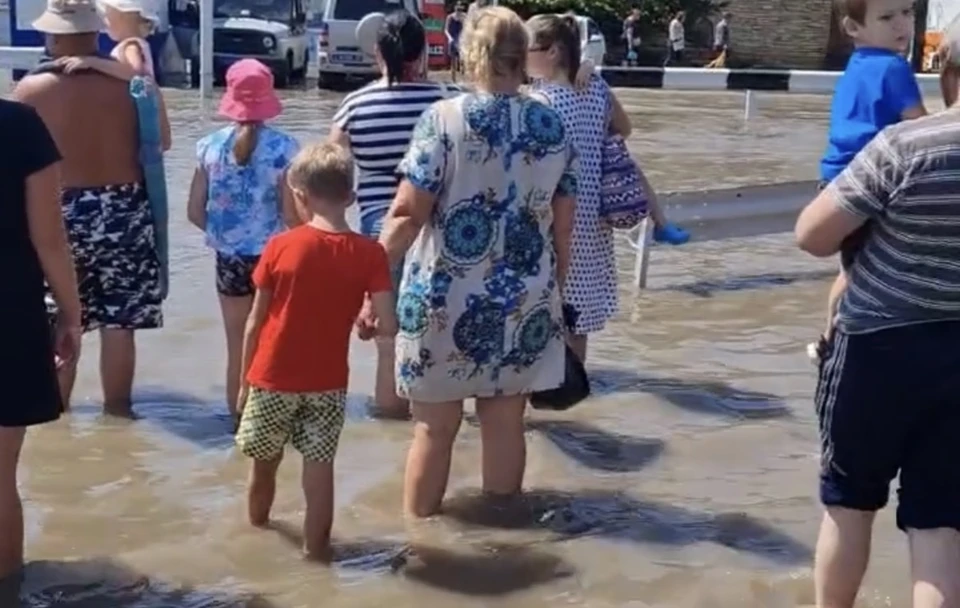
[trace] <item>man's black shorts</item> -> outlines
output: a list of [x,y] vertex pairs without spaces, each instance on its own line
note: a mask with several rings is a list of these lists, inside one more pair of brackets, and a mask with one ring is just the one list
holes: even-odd
[[820,494],[823,504],[864,511],[877,511],[887,505],[890,483],[899,475],[898,526],[902,529],[960,528],[960,322],[951,321],[912,325],[865,334],[849,335],[837,330],[821,361],[816,400],[822,448]]

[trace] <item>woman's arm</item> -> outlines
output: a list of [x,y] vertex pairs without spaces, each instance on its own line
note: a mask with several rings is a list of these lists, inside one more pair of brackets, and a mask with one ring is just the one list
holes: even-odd
[[576,201],[576,196],[562,195],[557,194],[552,201],[553,217],[553,226],[552,230],[557,259],[557,280],[561,290],[565,284],[570,262],[571,245]]
[[207,214],[206,210],[208,191],[208,180],[204,168],[198,167],[195,171],[191,182],[187,207],[187,215],[188,221],[202,231],[205,231],[206,227]]
[[60,202],[60,192],[61,186],[59,164],[54,164],[29,176],[26,182],[27,215],[30,238],[38,257],[42,269],[59,311],[59,323],[66,327],[81,327],[81,311],[76,277],[72,254],[66,234]]
[[409,180],[403,179],[400,184],[394,201],[384,221],[384,227],[381,234],[380,241],[387,253],[390,266],[394,267],[401,262],[422,228],[429,218],[436,203],[437,196],[428,191],[416,187]]
[[331,127],[328,137],[328,141],[339,145],[345,148],[349,152],[351,149],[351,143],[349,133],[334,123]]
[[627,139],[632,133],[632,122],[619,99],[612,89],[608,91],[611,98],[612,113],[611,118],[611,131]]

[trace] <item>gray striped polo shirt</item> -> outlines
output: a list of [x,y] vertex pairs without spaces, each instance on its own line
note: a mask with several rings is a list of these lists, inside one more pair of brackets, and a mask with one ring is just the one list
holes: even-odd
[[888,127],[874,138],[830,186],[841,208],[867,220],[865,239],[854,254],[854,263],[848,270],[850,286],[839,304],[838,328],[847,333],[867,333],[904,325],[960,319],[960,110],[953,110]]

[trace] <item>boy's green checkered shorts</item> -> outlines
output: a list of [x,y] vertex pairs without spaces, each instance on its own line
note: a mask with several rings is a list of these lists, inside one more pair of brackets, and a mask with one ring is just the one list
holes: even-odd
[[243,454],[256,460],[265,461],[275,460],[281,457],[285,446],[289,442],[309,462],[332,462],[336,454],[345,416],[346,390],[315,393],[286,393],[251,387],[244,409],[236,440]]

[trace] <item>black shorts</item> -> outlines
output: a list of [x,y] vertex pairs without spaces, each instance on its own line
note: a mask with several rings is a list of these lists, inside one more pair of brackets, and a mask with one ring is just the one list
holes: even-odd
[[216,280],[217,290],[220,295],[231,297],[248,297],[254,295],[256,289],[253,283],[252,276],[261,256],[234,255],[218,252],[216,256]]
[[822,449],[820,483],[820,497],[824,505],[874,512],[887,505],[890,484],[899,474],[897,525],[902,529],[960,528],[960,347],[960,322],[951,321],[914,325],[851,336],[837,330],[821,361],[816,397]]
[[0,310],[13,321],[6,326],[4,344],[0,349],[0,380],[5,388],[5,395],[0,404],[0,427],[25,427],[42,424],[56,420],[62,412],[62,402],[55,368],[53,342],[42,292],[37,292],[30,303],[25,302],[14,309],[0,305]]

